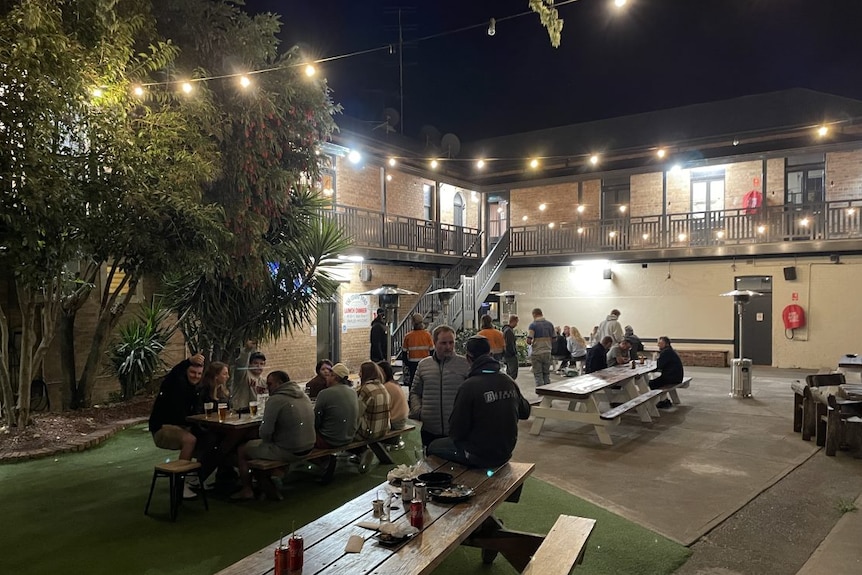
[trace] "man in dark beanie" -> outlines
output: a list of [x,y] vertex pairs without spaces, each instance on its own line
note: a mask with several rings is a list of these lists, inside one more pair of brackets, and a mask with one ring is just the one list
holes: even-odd
[[387,332],[386,319],[386,311],[382,308],[378,308],[376,315],[371,325],[370,336],[370,351],[369,355],[372,362],[391,361],[391,359],[388,355],[388,350],[387,339],[389,336]]
[[530,405],[523,397],[516,383],[507,375],[500,372],[500,363],[490,355],[490,342],[482,336],[473,336],[466,343],[466,356],[471,365],[469,376],[459,388],[449,422],[449,437],[435,440],[429,445],[427,453],[450,461],[474,467],[496,467],[505,463],[510,459],[517,441],[518,419],[528,419],[530,412]]

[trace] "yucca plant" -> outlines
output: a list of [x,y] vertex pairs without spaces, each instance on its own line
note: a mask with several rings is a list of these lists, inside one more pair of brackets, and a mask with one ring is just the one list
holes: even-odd
[[111,371],[120,381],[123,400],[128,400],[145,388],[155,373],[166,366],[161,356],[172,334],[176,329],[174,325],[169,325],[170,310],[161,307],[156,301],[153,304],[143,304],[137,315],[118,330],[116,340],[109,348],[107,354]]

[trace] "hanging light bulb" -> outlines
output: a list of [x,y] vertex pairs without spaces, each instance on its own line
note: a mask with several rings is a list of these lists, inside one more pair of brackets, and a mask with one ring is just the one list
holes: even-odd
[[191,83],[187,82],[183,82],[181,86],[182,91],[187,94],[191,93],[193,89]]
[[251,82],[249,78],[244,75],[240,77],[239,82],[242,88],[246,88],[250,86]]
[[488,36],[494,36],[496,33],[496,22],[495,18],[491,18],[489,24],[487,31]]
[[311,77],[315,75],[316,71],[315,67],[311,64],[307,64],[304,70],[305,74],[307,77]]
[[142,86],[135,86],[133,89],[133,94],[136,96],[140,97],[144,95],[144,90]]

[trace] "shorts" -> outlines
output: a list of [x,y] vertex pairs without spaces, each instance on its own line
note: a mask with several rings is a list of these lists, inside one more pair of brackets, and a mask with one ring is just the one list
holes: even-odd
[[182,450],[183,446],[183,439],[188,435],[192,435],[188,429],[183,427],[172,425],[164,425],[153,434],[153,441],[156,446],[163,449],[174,450]]
[[302,460],[311,450],[311,448],[300,454],[292,453],[283,449],[272,443],[264,442],[260,439],[250,440],[246,445],[246,454],[249,459],[262,459],[288,462]]

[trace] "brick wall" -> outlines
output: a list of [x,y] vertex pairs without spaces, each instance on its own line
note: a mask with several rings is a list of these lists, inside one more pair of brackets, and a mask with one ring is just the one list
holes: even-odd
[[374,211],[382,212],[381,167],[363,164],[353,165],[344,158],[337,158],[336,164],[335,199],[338,204]]
[[390,214],[415,218],[424,219],[423,194],[423,185],[430,185],[432,190],[432,198],[435,185],[434,181],[407,174],[388,168],[385,173],[392,176],[391,181],[386,181],[386,212]]
[[[560,184],[513,190],[510,194],[510,218],[513,226],[525,225],[544,224],[554,222],[575,221],[577,217],[578,193],[578,182],[568,182]],[[543,202],[547,208],[543,211],[538,208]],[[529,218],[525,221],[522,219],[525,215]]]
[[783,205],[784,201],[785,177],[785,162],[784,158],[774,158],[767,160],[766,191],[764,200],[764,204],[769,206],[778,205]]
[[471,190],[447,184],[440,185],[440,219],[441,223],[454,224],[454,199],[456,194],[460,193],[464,204],[464,214],[463,223],[464,227],[479,228],[480,211],[482,204],[479,200],[479,196],[475,194]]
[[633,175],[630,180],[630,213],[632,217],[657,215],[662,213],[662,204],[663,180],[661,171],[654,173]]
[[[762,191],[762,162],[758,160],[728,164],[725,167],[725,209],[736,209],[742,207],[744,195],[753,190]],[[754,184],[755,177],[761,183],[756,186]]]
[[691,208],[691,171],[686,169],[681,170],[668,171],[666,179],[667,183],[667,198],[666,213],[671,214],[688,213]]
[[826,158],[826,201],[836,201],[858,199],[862,190],[862,151],[827,153]]

